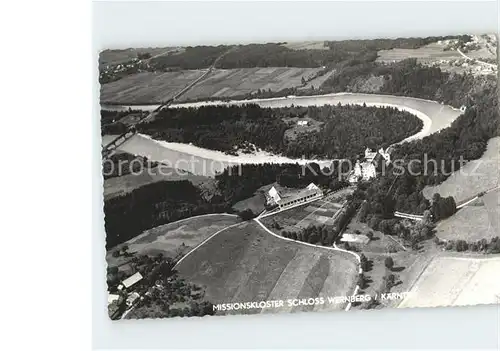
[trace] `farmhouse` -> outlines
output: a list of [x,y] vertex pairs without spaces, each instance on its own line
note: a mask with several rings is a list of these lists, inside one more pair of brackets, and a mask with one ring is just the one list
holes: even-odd
[[297,125],[300,126],[306,126],[308,125],[308,121],[306,120],[299,120],[298,122],[297,120]]
[[268,203],[277,205],[281,209],[286,208],[300,204],[306,203],[323,197],[323,191],[317,187],[314,183],[310,183],[306,188],[299,191],[295,193],[287,195],[280,195],[274,186],[267,192]]

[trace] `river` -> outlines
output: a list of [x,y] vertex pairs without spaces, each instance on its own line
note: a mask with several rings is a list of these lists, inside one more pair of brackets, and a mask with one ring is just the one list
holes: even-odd
[[[462,113],[458,109],[432,101],[409,97],[385,95],[353,93],[341,93],[311,96],[298,96],[278,98],[224,101],[208,101],[170,105],[174,108],[178,108],[223,105],[240,105],[248,103],[254,103],[260,106],[273,108],[293,106],[319,106],[326,105],[349,104],[385,107],[394,107],[409,112],[423,121],[423,128],[417,133],[401,141],[404,142],[422,138],[449,126]],[[261,152],[249,155],[241,153],[237,156],[228,155],[223,152],[205,149],[188,144],[176,143],[154,140],[147,136],[138,134],[120,146],[119,150],[147,157],[152,160],[165,163],[170,166],[177,167],[198,175],[205,175],[212,176],[221,171],[230,164],[295,163],[303,164],[317,161],[322,167],[330,164],[331,160],[318,160],[292,159],[284,156]],[[134,106],[116,105],[101,105],[102,109],[121,111],[131,108],[149,111],[156,109],[159,105],[138,105]],[[110,141],[113,136],[104,136],[103,144]]]

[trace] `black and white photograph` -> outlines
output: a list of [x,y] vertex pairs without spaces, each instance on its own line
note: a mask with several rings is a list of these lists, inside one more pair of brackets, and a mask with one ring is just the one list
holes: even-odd
[[394,309],[497,304],[500,300],[500,134],[498,100],[498,39],[495,33],[451,33],[437,36],[340,39],[254,42],[154,47],[113,47],[100,51],[98,68],[104,213],[108,315],[111,320],[155,318]]

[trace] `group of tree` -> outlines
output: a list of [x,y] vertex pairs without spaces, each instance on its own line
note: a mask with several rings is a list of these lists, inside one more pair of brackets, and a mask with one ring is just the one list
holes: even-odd
[[457,240],[451,240],[439,244],[443,244],[445,249],[450,251],[465,252],[463,251],[480,252],[490,254],[496,254],[500,253],[500,237],[495,237],[489,240],[485,239],[482,239],[478,241],[470,242],[461,239]]
[[190,46],[186,47],[181,51],[174,51],[152,58],[149,63],[152,70],[159,71],[168,71],[174,69],[181,69],[185,70],[196,69],[202,69],[210,67],[216,60],[216,59],[229,50],[230,46],[221,45],[217,46],[196,46],[192,47]]
[[336,239],[338,235],[335,231],[331,226],[321,225],[310,225],[310,226],[297,230],[284,230],[280,233],[283,237],[304,242],[312,244],[320,245],[331,246]]
[[434,193],[432,200],[432,205],[431,210],[434,220],[437,221],[449,217],[454,214],[457,210],[457,206],[455,201],[452,196],[446,197],[441,197],[439,193]]

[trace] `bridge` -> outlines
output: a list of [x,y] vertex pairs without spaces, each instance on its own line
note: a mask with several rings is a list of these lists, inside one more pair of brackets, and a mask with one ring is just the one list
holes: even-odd
[[127,141],[134,136],[137,132],[136,125],[149,122],[159,111],[165,107],[169,106],[173,102],[172,98],[165,103],[161,105],[156,109],[143,118],[139,120],[136,124],[129,126],[126,131],[113,140],[109,143],[102,147],[102,153],[101,151],[103,161],[110,157],[114,154],[116,149]]
[[397,211],[395,211],[394,216],[399,218],[403,218],[420,221],[423,220],[423,215],[419,215],[404,213]]
[[103,147],[101,152],[103,161],[113,155],[118,147],[123,144],[131,138],[137,133],[136,126],[141,124],[150,122],[161,110],[167,107],[173,103],[189,90],[195,85],[205,78],[212,72],[216,65],[223,56],[235,48],[231,48],[216,59],[210,67],[199,77],[191,82],[170,99],[165,102],[163,102],[153,111],[133,125],[129,126],[125,132]]

